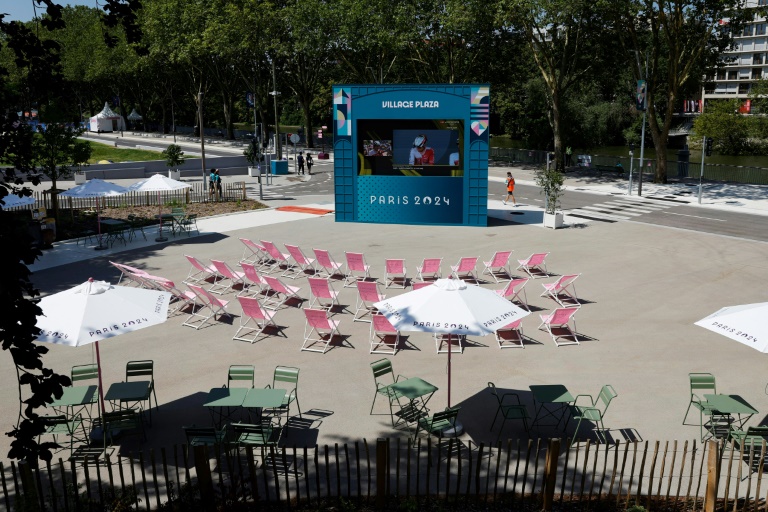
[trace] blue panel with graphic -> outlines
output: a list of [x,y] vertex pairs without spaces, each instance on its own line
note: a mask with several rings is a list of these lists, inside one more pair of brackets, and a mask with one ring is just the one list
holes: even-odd
[[489,86],[480,84],[443,85],[342,85],[333,87],[336,221],[486,226],[487,220]]

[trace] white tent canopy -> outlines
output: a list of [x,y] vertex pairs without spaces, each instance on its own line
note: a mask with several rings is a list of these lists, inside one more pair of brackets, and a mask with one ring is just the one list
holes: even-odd
[[143,119],[143,118],[134,108],[131,112],[127,117],[128,120],[133,121],[138,121]]
[[89,130],[93,132],[111,132],[123,130],[126,128],[125,121],[123,117],[112,110],[106,101],[104,107],[101,112],[90,118],[89,123]]

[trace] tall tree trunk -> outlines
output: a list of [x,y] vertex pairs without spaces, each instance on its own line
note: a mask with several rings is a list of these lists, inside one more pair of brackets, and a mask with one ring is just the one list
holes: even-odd
[[555,160],[554,164],[556,169],[563,171],[564,169],[564,159],[562,155],[562,144],[561,127],[560,96],[559,92],[556,88],[552,94],[552,117],[551,121],[553,131],[554,149]]
[[303,107],[304,119],[305,133],[307,148],[315,148],[314,143],[313,130],[311,124],[311,116],[310,111],[308,106]]

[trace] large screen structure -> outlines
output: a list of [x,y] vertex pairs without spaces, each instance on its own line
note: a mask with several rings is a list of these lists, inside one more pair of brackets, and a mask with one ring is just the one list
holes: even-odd
[[487,183],[489,85],[452,85],[334,85],[334,157],[337,221],[418,224],[487,225]]

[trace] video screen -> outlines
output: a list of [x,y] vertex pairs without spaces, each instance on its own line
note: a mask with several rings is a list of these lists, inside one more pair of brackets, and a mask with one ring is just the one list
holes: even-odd
[[464,168],[463,141],[464,133],[463,120],[358,120],[357,125],[359,175],[434,176],[447,176],[462,177]]

